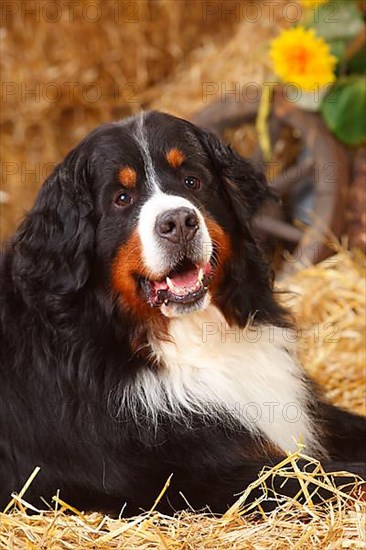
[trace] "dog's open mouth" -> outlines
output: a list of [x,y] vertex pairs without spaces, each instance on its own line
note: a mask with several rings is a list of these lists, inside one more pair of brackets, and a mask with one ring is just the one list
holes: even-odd
[[160,306],[163,304],[175,303],[182,304],[191,304],[201,299],[206,292],[213,275],[212,267],[210,263],[200,267],[195,265],[189,259],[185,259],[177,265],[162,280],[151,280],[145,279],[142,285],[148,300],[151,306]]

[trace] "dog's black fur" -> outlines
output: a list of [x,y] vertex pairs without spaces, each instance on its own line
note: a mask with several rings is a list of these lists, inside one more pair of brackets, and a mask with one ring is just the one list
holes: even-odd
[[[111,265],[119,246],[126,242],[134,227],[135,215],[124,216],[110,205],[117,188],[116,173],[122,163],[137,165],[138,177],[144,180],[143,168],[130,136],[133,120],[124,124],[108,124],[97,129],[81,142],[54,171],[44,184],[34,206],[4,251],[1,267],[0,454],[0,503],[4,507],[13,491],[18,491],[36,466],[42,468],[27,494],[27,499],[40,506],[42,497],[49,501],[59,488],[62,499],[81,509],[117,512],[127,503],[125,513],[129,515],[151,507],[169,475],[173,474],[171,485],[160,504],[160,509],[168,512],[186,507],[186,501],[197,510],[207,505],[215,512],[223,512],[256,476],[261,468],[278,460],[278,456],[258,457],[254,452],[255,437],[239,428],[207,423],[193,414],[189,425],[162,417],[157,430],[150,426],[148,419],[132,417],[127,407],[115,415],[111,395],[144,369],[154,368],[143,353],[136,352],[133,342],[144,337],[147,320],[134,314],[117,296],[111,285]],[[270,283],[270,272],[252,234],[250,220],[268,194],[264,177],[249,163],[219,141],[213,134],[166,115],[151,112],[149,120],[156,150],[170,141],[191,149],[211,183],[210,192],[193,200],[210,213],[231,238],[235,256],[225,266],[225,276],[215,300],[229,321],[244,326],[252,312],[257,311],[257,321],[287,326],[287,317],[275,300]],[[365,473],[366,419],[338,409],[314,397],[314,413],[324,433],[324,444],[329,453],[328,468]],[[290,492],[298,489],[294,482],[281,490]],[[142,188],[140,202],[146,196]]]

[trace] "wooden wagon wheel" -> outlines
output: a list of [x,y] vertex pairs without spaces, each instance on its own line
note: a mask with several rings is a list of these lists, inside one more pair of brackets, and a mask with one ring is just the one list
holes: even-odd
[[[269,119],[269,131],[274,142],[280,127],[287,126],[296,131],[300,138],[300,149],[307,154],[300,156],[295,164],[274,178],[270,185],[281,198],[289,192],[291,186],[300,184],[316,166],[316,181],[314,181],[314,201],[312,217],[312,223],[303,228],[284,221],[276,210],[261,212],[255,221],[256,227],[270,237],[294,244],[293,261],[285,263],[282,268],[282,273],[291,272],[297,264],[314,264],[333,253],[330,234],[337,238],[341,236],[345,221],[344,206],[350,177],[348,155],[346,150],[327,129],[321,117],[317,114],[302,110],[294,103],[287,101],[280,87],[274,93],[272,110]],[[225,102],[217,102],[205,108],[194,117],[195,123],[212,129],[222,136],[225,129],[245,123],[255,122],[259,105],[259,101],[235,101],[229,97]],[[254,160],[262,162],[261,150],[258,150],[254,156]]]

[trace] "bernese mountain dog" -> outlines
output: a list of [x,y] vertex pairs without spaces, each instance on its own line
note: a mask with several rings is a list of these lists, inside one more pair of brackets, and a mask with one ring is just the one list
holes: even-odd
[[[366,419],[327,404],[297,362],[290,318],[277,301],[271,283],[271,272],[257,242],[251,222],[258,209],[271,194],[263,174],[210,132],[174,116],[152,111],[96,128],[59,164],[45,182],[34,205],[4,251],[1,264],[0,461],[0,504],[5,505],[38,465],[40,472],[26,493],[27,500],[39,507],[59,490],[62,498],[80,509],[132,514],[149,509],[172,473],[170,486],[159,503],[159,509],[168,513],[189,507],[199,510],[206,507],[218,514],[226,510],[266,465],[272,466],[301,442],[307,454],[319,458],[327,468],[365,474],[366,450]],[[278,489],[287,495],[299,491],[295,480]]]

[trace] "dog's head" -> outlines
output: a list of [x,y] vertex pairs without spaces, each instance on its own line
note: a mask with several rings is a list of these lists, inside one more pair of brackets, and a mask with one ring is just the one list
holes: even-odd
[[212,133],[181,119],[157,112],[148,112],[119,122],[101,126],[88,135],[66,158],[45,183],[34,207],[15,238],[15,247],[21,259],[19,278],[37,288],[61,294],[76,293],[87,285],[101,285],[127,310],[136,318],[173,317],[206,307],[210,300],[220,307],[229,322],[244,324],[252,311],[259,311],[264,319],[270,319],[276,310],[271,294],[268,269],[253,237],[251,226],[252,217],[269,194],[264,176],[248,162],[225,145]]

